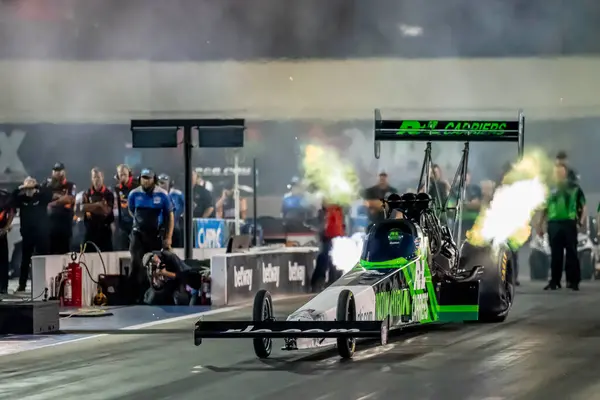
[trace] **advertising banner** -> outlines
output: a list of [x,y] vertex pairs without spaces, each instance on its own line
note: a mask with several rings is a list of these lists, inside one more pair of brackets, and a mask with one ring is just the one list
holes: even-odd
[[283,253],[259,254],[252,254],[227,257],[227,300],[229,304],[251,301],[258,290],[265,289],[275,295],[286,295],[307,293],[310,286],[310,280],[316,258],[316,252]]
[[228,235],[225,220],[221,219],[206,219],[194,219],[195,247],[198,248],[226,248]]

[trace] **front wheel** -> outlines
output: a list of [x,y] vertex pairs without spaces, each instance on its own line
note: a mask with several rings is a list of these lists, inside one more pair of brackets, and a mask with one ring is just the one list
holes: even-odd
[[[273,312],[273,305],[271,295],[267,290],[262,289],[257,292],[254,298],[252,319],[257,322],[262,321],[273,320],[274,317]],[[253,345],[255,353],[258,358],[265,359],[269,357],[272,351],[272,339],[268,338],[253,338]]]
[[[338,298],[336,314],[336,320],[342,322],[354,322],[356,319],[356,308],[353,293],[349,290],[342,290],[339,295]],[[351,359],[355,353],[356,343],[356,338],[337,338],[337,347],[339,355],[344,359]]]

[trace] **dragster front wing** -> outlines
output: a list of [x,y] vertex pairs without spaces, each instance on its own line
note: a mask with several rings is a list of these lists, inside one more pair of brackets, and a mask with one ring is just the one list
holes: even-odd
[[339,338],[343,337],[354,338],[381,338],[382,330],[386,330],[387,326],[383,321],[362,321],[350,322],[328,321],[204,321],[202,319],[196,322],[194,332],[194,345],[199,346],[204,338],[217,338],[221,339],[238,338]]

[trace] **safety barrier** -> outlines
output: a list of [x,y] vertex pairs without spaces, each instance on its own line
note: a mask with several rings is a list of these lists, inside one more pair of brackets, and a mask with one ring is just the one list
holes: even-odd
[[318,249],[310,247],[293,247],[289,248],[278,248],[271,250],[267,249],[237,254],[221,254],[213,255],[211,259],[211,295],[212,305],[219,306],[248,302],[252,300],[256,292],[261,289],[268,289],[273,295],[290,295],[306,293],[310,290],[310,279],[315,266]]
[[[130,262],[130,253],[125,251],[102,253],[102,261],[97,253],[86,253],[82,256],[82,260],[85,264],[90,274],[83,267],[82,276],[82,306],[90,306],[92,299],[96,292],[97,286],[95,282],[100,274],[111,275],[120,275],[125,273],[124,268],[129,268]],[[52,280],[56,278],[63,268],[71,262],[70,255],[36,256],[32,258],[32,299],[35,301],[43,301],[46,288],[48,289],[48,296],[51,295],[53,284]],[[206,260],[211,258],[216,255],[225,253],[226,249],[222,248],[208,248],[204,249],[193,249],[193,258],[197,260]],[[180,257],[184,258],[183,249],[174,249],[173,251]]]

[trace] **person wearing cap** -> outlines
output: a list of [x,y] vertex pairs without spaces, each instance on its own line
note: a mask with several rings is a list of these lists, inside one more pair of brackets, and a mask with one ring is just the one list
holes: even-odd
[[[112,224],[114,221],[114,215],[113,211],[114,203],[114,195],[104,184],[104,174],[97,168],[91,169],[91,187],[83,193],[82,206],[84,214],[85,236],[84,243],[92,242],[97,246],[100,251],[105,252],[113,251],[112,238]],[[97,250],[94,246],[87,244],[86,251],[93,252]]]
[[184,196],[182,191],[174,188],[173,186],[173,182],[167,174],[160,174],[158,178],[158,185],[169,193],[174,209],[173,211],[174,215],[173,247],[178,248],[183,248],[183,224],[184,202]]
[[7,235],[11,228],[13,219],[15,214],[14,203],[13,197],[11,193],[5,190],[0,190],[0,294],[7,294],[9,279],[9,252]]
[[49,250],[50,254],[64,254],[70,252],[70,244],[73,232],[75,197],[75,185],[66,179],[66,172],[64,164],[60,163],[56,163],[52,170],[52,176],[47,181],[45,185],[53,192],[52,200],[48,206],[49,220]]
[[365,201],[365,205],[368,207],[369,215],[369,223],[376,223],[385,218],[383,210],[383,204],[381,200],[391,193],[398,193],[397,189],[389,185],[388,176],[385,171],[381,171],[378,176],[379,180],[377,184],[364,190],[362,196]]
[[[145,253],[159,250],[163,248],[169,249],[171,245],[174,226],[173,205],[168,193],[157,185],[157,179],[155,173],[149,169],[142,169],[140,176],[140,186],[130,192],[128,199],[128,208],[133,218],[133,223],[130,247],[131,260],[130,285],[135,301],[141,301],[146,290],[148,282],[142,267],[142,259]],[[161,230],[164,226],[164,237],[161,237]]]
[[128,197],[130,192],[138,186],[138,180],[133,178],[133,173],[130,167],[124,164],[117,166],[117,173],[116,177],[119,183],[114,188],[115,197],[117,204],[117,216],[115,245],[117,250],[129,250],[130,238],[133,222],[133,218],[128,210]]
[[48,205],[53,201],[53,191],[48,187],[40,187],[35,179],[31,177],[27,177],[22,184],[13,193],[14,208],[19,211],[20,225],[20,231],[22,239],[22,253],[20,269],[19,284],[17,291],[22,292],[26,290],[26,286],[29,276],[32,255],[44,255],[48,254],[48,245],[49,237],[48,230],[49,226]]

